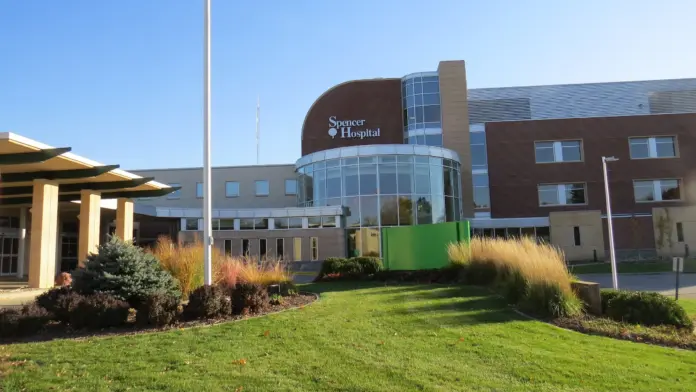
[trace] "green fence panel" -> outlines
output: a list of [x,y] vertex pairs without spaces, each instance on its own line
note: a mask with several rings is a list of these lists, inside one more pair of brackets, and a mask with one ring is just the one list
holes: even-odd
[[447,253],[448,244],[454,242],[469,242],[470,238],[469,221],[454,222],[435,224],[383,228],[381,234],[383,263],[385,268],[389,270],[411,270],[434,269],[445,267],[449,264]]

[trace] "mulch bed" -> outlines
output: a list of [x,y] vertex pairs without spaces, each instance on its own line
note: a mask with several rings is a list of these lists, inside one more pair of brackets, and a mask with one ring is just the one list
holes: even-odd
[[97,331],[93,330],[73,330],[57,322],[49,324],[44,331],[39,334],[31,336],[18,338],[0,338],[0,344],[23,343],[47,341],[58,339],[75,339],[82,340],[96,337],[115,336],[136,335],[140,334],[173,330],[180,330],[192,328],[209,326],[253,318],[298,308],[300,309],[312,303],[318,299],[318,295],[311,293],[300,293],[299,295],[283,297],[283,305],[273,305],[269,304],[263,312],[245,315],[235,315],[228,318],[222,319],[194,320],[190,321],[179,321],[174,324],[163,327],[155,327],[143,328],[139,327],[134,324],[134,317],[129,317],[129,321],[130,325],[120,328],[111,328]]
[[668,326],[659,326],[651,327],[627,324],[604,318],[589,316],[576,318],[560,318],[549,321],[554,325],[563,328],[591,335],[608,337],[622,340],[626,340],[638,343],[644,343],[668,347],[685,349],[690,350],[696,350],[696,333],[681,330]]

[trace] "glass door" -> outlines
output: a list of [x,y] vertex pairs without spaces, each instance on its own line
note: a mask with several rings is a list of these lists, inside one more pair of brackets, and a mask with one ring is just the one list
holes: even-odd
[[0,235],[0,276],[16,275],[18,264],[18,238],[8,236],[4,235]]

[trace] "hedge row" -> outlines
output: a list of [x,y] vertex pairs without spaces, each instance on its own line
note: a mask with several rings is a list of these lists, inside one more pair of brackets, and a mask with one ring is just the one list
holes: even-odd
[[330,279],[339,277],[344,278],[351,278],[369,276],[377,273],[383,269],[381,259],[373,257],[355,257],[351,258],[329,258],[324,261],[317,277],[318,280]]
[[670,325],[680,329],[693,330],[694,324],[682,306],[673,299],[658,293],[606,289],[601,290],[602,311],[603,315],[615,321],[634,324],[639,324],[647,326]]
[[[19,337],[33,335],[43,330],[51,323],[67,326],[75,330],[96,330],[129,325],[132,318],[132,307],[126,302],[113,295],[100,292],[89,295],[83,295],[68,287],[60,287],[48,291],[38,296],[35,302],[18,309],[0,309],[0,337]],[[224,319],[234,314],[250,314],[262,312],[270,305],[268,288],[259,284],[240,283],[231,288],[224,286],[202,286],[192,292],[186,305],[182,306],[179,297],[166,293],[154,293],[144,297],[139,297],[135,309],[135,324],[141,327],[162,327],[186,320]],[[288,293],[295,292],[294,288],[285,287]]]

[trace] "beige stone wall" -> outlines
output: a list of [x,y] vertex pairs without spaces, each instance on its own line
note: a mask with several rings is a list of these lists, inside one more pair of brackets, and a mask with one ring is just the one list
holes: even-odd
[[[324,228],[320,229],[261,230],[245,231],[214,231],[214,246],[224,252],[225,240],[232,240],[232,256],[241,256],[242,248],[242,239],[250,239],[250,256],[259,256],[259,239],[267,239],[267,256],[276,257],[276,239],[284,238],[284,259],[294,261],[294,238],[301,238],[302,254],[301,261],[311,261],[311,238],[315,236],[318,240],[318,262],[330,257],[345,257],[346,252],[345,231],[341,228]],[[181,231],[179,235],[179,241],[184,242],[194,241],[196,238],[200,239],[202,234],[200,231]]]
[[[212,169],[212,180],[211,184],[213,208],[272,208],[293,207],[297,206],[296,195],[285,195],[285,179],[296,179],[294,164],[288,165],[277,165],[218,167]],[[137,204],[151,205],[163,207],[202,208],[202,198],[198,198],[196,194],[196,184],[202,181],[202,168],[185,168],[181,169],[135,170],[130,172],[146,177],[155,177],[156,181],[167,184],[178,183],[182,187],[180,199],[171,199],[166,196],[148,200],[138,200]],[[269,196],[255,196],[255,184],[256,180],[269,180]],[[239,197],[226,197],[225,184],[229,181],[239,182]]]
[[462,201],[463,217],[474,217],[474,210],[471,165],[471,154],[469,128],[468,103],[465,61],[444,61],[439,64],[438,69],[440,88],[443,140],[443,147],[453,150],[459,154],[461,166]]
[[[591,211],[573,211],[551,212],[549,215],[551,243],[559,247],[564,251],[567,260],[571,261],[582,260],[592,260],[596,249],[598,259],[604,259],[604,243],[603,228],[601,214],[599,210],[593,210]],[[580,235],[580,246],[575,245],[574,227],[579,227]]]
[[[659,256],[663,257],[684,256],[685,246],[687,244],[693,257],[696,248],[696,206],[685,206],[683,207],[663,207],[653,208],[652,212],[653,218],[653,226],[655,238],[655,247]],[[677,230],[677,223],[682,225],[683,241],[679,241]]]

